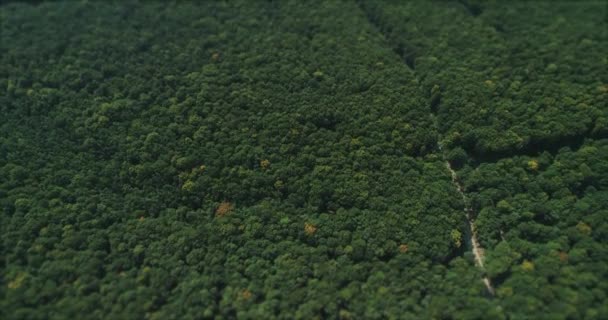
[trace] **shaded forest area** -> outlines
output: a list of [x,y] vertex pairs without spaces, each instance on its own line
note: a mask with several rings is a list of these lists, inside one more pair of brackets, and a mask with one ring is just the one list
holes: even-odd
[[420,79],[421,89],[437,118],[439,142],[452,166],[460,169],[457,173],[475,215],[475,229],[486,254],[486,271],[496,288],[496,301],[509,317],[562,319],[575,318],[602,318],[608,315],[606,292],[608,250],[603,244],[607,239],[608,196],[606,192],[608,173],[607,122],[608,114],[608,14],[605,2],[536,1],[532,2],[469,1],[432,3],[417,1],[402,3],[387,1],[359,2],[371,21],[387,38],[393,49]]
[[[94,318],[140,319],[262,319],[506,318],[597,319],[608,316],[607,300],[608,180],[608,46],[606,5],[600,2],[512,3],[493,1],[239,1],[223,2],[123,2],[69,1],[25,3],[13,2],[0,5],[0,225],[0,319]],[[486,253],[485,269],[476,267],[468,247],[465,206],[445,162],[451,163],[475,213],[475,228]],[[496,288],[496,296],[488,296],[481,277],[488,276]]]

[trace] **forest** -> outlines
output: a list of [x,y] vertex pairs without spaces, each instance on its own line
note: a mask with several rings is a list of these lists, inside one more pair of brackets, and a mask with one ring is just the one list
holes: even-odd
[[608,319],[608,6],[602,1],[357,0],[113,1],[0,1],[0,319]]

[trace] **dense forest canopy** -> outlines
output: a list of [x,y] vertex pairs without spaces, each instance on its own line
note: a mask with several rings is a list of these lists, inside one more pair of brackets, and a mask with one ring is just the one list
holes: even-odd
[[0,7],[0,319],[90,318],[95,319],[422,319],[600,319],[608,317],[608,28],[606,4],[600,1],[566,2],[439,1],[200,1],[171,2],[123,1],[9,1]]

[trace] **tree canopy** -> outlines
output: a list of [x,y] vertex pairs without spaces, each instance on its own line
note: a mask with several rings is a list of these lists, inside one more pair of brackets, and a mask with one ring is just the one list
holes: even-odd
[[[0,7],[0,319],[90,318],[95,319],[364,319],[601,318],[607,316],[608,158],[608,96],[606,7],[598,3],[516,3],[465,1],[267,1],[152,2],[130,1],[10,1]],[[485,268],[477,267],[470,251],[471,225],[485,251]],[[497,294],[490,296],[481,280],[485,275],[493,282]]]

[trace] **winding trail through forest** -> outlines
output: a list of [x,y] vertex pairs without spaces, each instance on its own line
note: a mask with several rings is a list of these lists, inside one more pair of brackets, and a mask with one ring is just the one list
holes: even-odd
[[[452,182],[461,196],[464,204],[464,209],[468,223],[467,238],[468,236],[467,242],[474,256],[475,263],[480,269],[485,270],[484,263],[484,251],[477,239],[477,236],[474,223],[473,211],[468,202],[462,186],[458,179],[457,173],[453,169],[449,161],[446,161],[446,166],[451,174]],[[482,280],[489,294],[494,296],[495,290],[491,283],[490,279],[485,275]]]
[[[458,178],[457,174],[446,157],[440,141],[442,137],[438,137],[437,144],[440,153],[443,157],[447,168],[451,175],[452,182],[462,199],[467,222],[466,226],[466,243],[468,248],[473,253],[476,266],[485,272],[484,261],[484,251],[478,240],[475,228],[473,210],[469,204],[468,200],[465,194],[464,189]],[[359,7],[370,23],[378,32],[383,35],[388,46],[392,47],[387,35],[379,24],[365,7],[362,1],[357,1]],[[405,57],[402,51],[396,50],[393,46],[393,50],[396,55],[402,58],[402,61],[413,74],[418,83],[419,79],[414,63],[410,62],[409,58]],[[490,296],[495,296],[495,290],[488,276],[483,275],[482,280]],[[437,133],[441,132],[439,128],[439,124],[437,118],[437,111],[430,108],[433,125]],[[471,14],[475,15],[471,8],[467,7]]]

